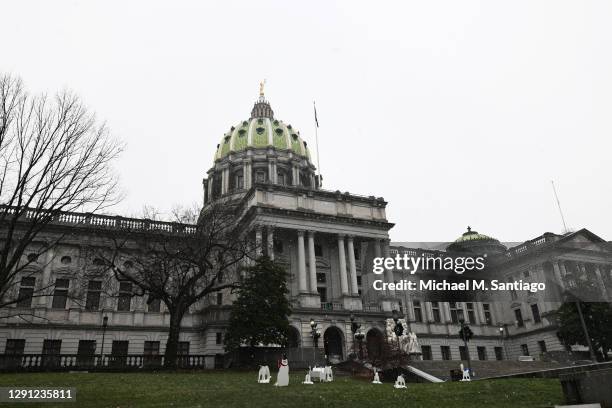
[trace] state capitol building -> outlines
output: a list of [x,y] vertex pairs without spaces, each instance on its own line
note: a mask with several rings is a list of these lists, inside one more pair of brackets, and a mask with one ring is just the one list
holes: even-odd
[[[308,360],[315,344],[312,331],[320,333],[316,351],[333,363],[347,360],[357,347],[352,323],[358,323],[364,358],[380,353],[393,312],[405,322],[407,330],[417,336],[422,360],[465,360],[467,351],[458,335],[461,320],[469,325],[474,335],[468,346],[471,360],[516,360],[521,356],[531,356],[536,360],[572,349],[559,340],[555,316],[568,275],[594,280],[608,302],[612,297],[612,254],[605,240],[585,229],[565,234],[544,233],[537,237],[526,237],[523,244],[507,247],[495,238],[470,229],[443,247],[431,249],[390,242],[389,232],[395,225],[386,217],[387,202],[374,191],[361,195],[322,189],[307,142],[292,125],[276,117],[262,91],[248,118],[231,125],[218,143],[211,166],[203,178],[204,209],[219,200],[243,202],[240,223],[247,238],[261,244],[260,251],[287,269],[292,307],[289,352],[290,358]],[[69,272],[96,262],[91,247],[96,245],[96,229],[112,229],[125,218],[101,215],[68,214],[47,228],[45,234],[70,233],[62,243],[31,264],[13,293],[54,285],[51,294],[21,301],[9,310],[0,311],[0,354],[31,356],[33,362],[40,356],[87,356],[101,353],[125,356],[163,356],[170,316],[161,301],[148,302],[146,296],[132,296],[130,284],[120,287],[123,295],[116,298],[105,297],[95,280],[84,283],[86,302],[74,303],[66,293],[77,286]],[[406,278],[406,274],[388,269],[381,275],[372,274],[372,259],[400,254],[413,257],[461,254],[484,255],[497,258],[496,279],[503,281],[547,282],[547,293],[514,290],[500,293],[490,300],[450,301],[429,297],[429,292],[374,290],[373,281],[396,282]],[[225,352],[223,342],[233,296],[229,291],[217,293],[189,310],[183,321],[178,353],[194,357],[193,364],[209,368],[222,366]],[[141,222],[148,228],[172,228],[169,222]]]

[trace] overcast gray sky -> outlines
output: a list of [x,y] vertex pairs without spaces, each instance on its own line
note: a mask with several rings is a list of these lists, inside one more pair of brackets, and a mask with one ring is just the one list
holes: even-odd
[[555,180],[568,224],[574,228],[586,227],[609,241],[612,237],[612,139],[612,1],[402,1],[398,2],[286,1],[3,1],[0,70],[20,75],[32,91],[54,92],[65,87],[75,90],[127,146],[117,166],[127,198],[114,212],[128,215],[138,213],[145,203],[167,211],[175,204],[202,200],[201,179],[211,165],[215,147],[229,127],[248,117],[261,79],[267,78],[266,94],[278,118],[293,124],[314,147],[312,101],[316,99],[320,125],[319,137],[324,188],[387,198],[389,220],[396,223],[391,235],[396,241],[444,241],[456,238],[468,226],[506,241],[526,241],[546,231],[561,232],[562,226],[549,181]]

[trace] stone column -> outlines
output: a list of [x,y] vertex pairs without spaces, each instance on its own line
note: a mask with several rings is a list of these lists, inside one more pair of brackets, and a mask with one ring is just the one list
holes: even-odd
[[273,227],[268,225],[267,230],[267,253],[268,257],[272,260],[274,260],[274,234]]
[[208,195],[209,201],[212,201],[213,199],[213,190],[214,174],[212,174],[209,176],[207,188],[208,188]]
[[243,162],[243,177],[244,189],[248,189],[251,187],[252,183],[251,176],[252,178],[252,172],[251,159],[245,159]]
[[349,291],[347,278],[346,261],[345,255],[344,236],[342,235],[338,235],[338,242],[339,262],[341,289],[343,295],[349,295]]
[[277,184],[277,167],[276,160],[273,156],[268,158],[268,163],[269,181],[273,184]]
[[203,204],[207,204],[208,200],[208,181],[207,179],[203,179],[202,184],[203,182]]
[[293,186],[297,186],[300,184],[299,181],[299,169],[297,163],[293,163],[292,168],[292,184]]
[[[389,259],[390,255],[389,240],[384,239],[383,244],[383,249],[384,257]],[[393,270],[387,269],[385,269],[385,278],[386,282],[390,283],[394,283],[394,279]],[[395,295],[395,291],[393,290],[388,290],[388,295],[392,297],[396,296]]]
[[565,287],[563,279],[561,273],[558,261],[552,261],[553,269],[555,277],[560,288],[564,289]]
[[311,293],[318,293],[317,290],[316,262],[314,237],[315,233],[314,231],[308,231],[308,251],[309,267],[310,289]]
[[603,278],[600,267],[598,264],[594,264],[596,265],[593,265],[595,274],[601,290],[603,297],[604,300],[607,300],[608,296],[607,295],[607,291],[605,283],[603,279]]
[[[55,254],[53,248],[49,248],[44,255],[44,265],[42,269],[42,274],[39,288],[47,288],[40,292],[39,291],[39,295],[42,293],[52,295],[52,290],[50,287],[52,284],[52,264]],[[37,303],[41,307],[46,307],[50,306],[49,301],[51,296],[39,296],[41,297],[31,299],[33,300],[32,304]]]
[[227,184],[228,186],[228,175],[226,167],[221,170],[221,194],[223,195],[227,193],[228,191]]
[[299,287],[299,293],[308,293],[307,284],[305,258],[304,235],[304,230],[298,230],[298,265]]
[[566,276],[567,274],[567,270],[565,266],[565,264],[563,260],[560,260],[558,261],[560,270],[561,270],[561,274],[562,278]]
[[351,287],[351,295],[358,295],[358,291],[357,276],[355,258],[353,237],[348,235],[347,240],[347,247],[349,262],[350,279]]
[[262,240],[263,242],[262,235],[262,228],[261,226],[257,226],[255,232],[255,238],[256,252],[256,256],[259,257],[262,255]]

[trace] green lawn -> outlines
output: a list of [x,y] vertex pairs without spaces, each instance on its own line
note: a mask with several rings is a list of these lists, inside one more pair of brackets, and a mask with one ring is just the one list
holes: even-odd
[[[561,389],[558,379],[522,379],[479,381],[468,383],[409,384],[407,389],[397,390],[390,384],[376,385],[344,377],[337,377],[335,382],[306,386],[301,384],[303,374],[294,374],[288,387],[278,388],[270,384],[256,384],[257,372],[247,373],[223,371],[190,373],[66,373],[0,374],[0,386],[45,387],[77,387],[77,404],[57,403],[43,403],[36,406],[51,407],[172,407],[278,407],[307,408],[306,404],[316,407],[377,407],[434,407],[438,408],[519,407],[550,407],[563,401]],[[22,403],[0,405],[20,407],[35,406]]]

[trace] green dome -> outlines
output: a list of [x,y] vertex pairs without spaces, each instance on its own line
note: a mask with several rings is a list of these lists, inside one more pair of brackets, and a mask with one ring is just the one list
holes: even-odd
[[473,231],[469,226],[466,232],[449,245],[447,246],[447,250],[461,252],[486,253],[503,253],[507,248],[496,239],[487,235],[478,233],[477,231]]
[[306,143],[300,136],[298,131],[290,125],[276,119],[267,117],[253,117],[239,123],[231,128],[223,137],[217,148],[215,155],[215,160],[221,159],[233,152],[238,152],[246,150],[248,148],[265,148],[269,146],[281,150],[290,150],[299,155],[306,157],[310,160],[310,154]]
[[497,241],[496,239],[491,237],[484,234],[481,234],[476,231],[472,231],[470,227],[469,226],[467,232],[463,233],[461,237],[457,238],[454,242],[457,243],[461,243],[471,241],[481,241],[490,240]]

